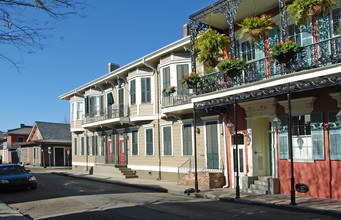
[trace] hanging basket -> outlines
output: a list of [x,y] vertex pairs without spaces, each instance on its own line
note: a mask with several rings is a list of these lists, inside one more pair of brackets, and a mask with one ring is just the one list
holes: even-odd
[[282,64],[283,63],[287,63],[294,58],[297,53],[293,51],[289,51],[289,52],[283,54],[277,55],[279,56],[274,57],[278,62]]

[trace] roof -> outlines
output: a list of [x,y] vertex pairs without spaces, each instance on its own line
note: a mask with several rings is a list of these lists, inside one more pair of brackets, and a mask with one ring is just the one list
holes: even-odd
[[42,139],[46,141],[47,140],[71,141],[71,135],[70,128],[70,124],[60,123],[45,122],[41,122],[37,121],[35,123],[42,137]]
[[8,130],[9,131],[4,134],[8,135],[16,134],[25,135],[29,135],[31,131],[32,127],[33,126],[25,126],[20,128]]
[[140,65],[145,65],[145,63],[157,58],[178,48],[182,48],[184,46],[189,44],[190,42],[190,36],[186,36],[186,37],[165,46],[147,55],[136,60],[109,73],[96,79],[81,86],[58,97],[61,99],[68,99],[73,95],[77,94],[81,91],[91,87],[101,82],[104,82],[110,79],[112,79],[119,75],[132,69],[133,68],[135,68]]

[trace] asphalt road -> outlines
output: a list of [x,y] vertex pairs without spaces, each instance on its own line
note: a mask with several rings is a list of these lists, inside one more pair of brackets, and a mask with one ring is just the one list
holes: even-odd
[[332,217],[306,213],[295,212],[258,206],[252,206],[241,204],[223,202],[185,196],[181,196],[155,192],[131,187],[127,187],[118,185],[87,180],[64,176],[54,175],[47,173],[32,173],[38,178],[38,188],[35,190],[23,190],[16,192],[5,192],[0,194],[0,200],[8,205],[12,208],[18,210],[25,215],[35,219],[98,219],[102,220],[107,219],[149,219],[147,220],[160,219],[164,220],[171,219],[272,219],[333,219]]

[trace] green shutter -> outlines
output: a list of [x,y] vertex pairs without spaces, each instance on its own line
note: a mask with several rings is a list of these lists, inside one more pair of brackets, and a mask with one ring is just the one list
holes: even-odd
[[146,102],[146,78],[141,78],[141,102],[144,103]]
[[153,155],[153,129],[146,129],[146,155]]
[[151,80],[150,78],[146,78],[146,102],[149,103],[151,102]]
[[114,104],[114,101],[112,93],[110,92],[111,93],[107,93],[107,104],[110,105]]
[[85,104],[85,114],[87,117],[89,112],[88,101],[89,101],[87,96],[86,98],[85,96],[84,100]]
[[137,140],[137,136],[138,132],[136,131],[132,131],[131,135],[132,133],[132,155],[138,155],[138,149]]
[[164,154],[165,156],[169,156],[172,155],[171,137],[171,127],[164,127],[163,130],[164,150]]
[[131,105],[135,105],[136,103],[136,85],[135,81],[136,82],[135,80],[131,80],[130,83],[130,95],[131,99],[130,102],[131,100]]
[[74,138],[74,155],[77,155],[77,138]]
[[325,159],[324,152],[324,139],[323,120],[323,113],[321,112],[315,112],[311,113],[311,121],[310,125],[311,129],[312,147],[313,155],[312,155],[314,160],[323,160]]
[[183,155],[186,156],[191,156],[192,154],[192,126],[190,125],[184,125],[183,132]]
[[84,155],[84,137],[81,137],[81,155]]
[[338,122],[336,118],[336,116],[339,111],[340,110],[335,110],[337,111],[332,111],[328,112],[328,118],[329,138],[329,143],[330,159],[333,160],[341,160],[341,127]]
[[163,90],[167,89],[165,90],[169,89],[170,85],[170,67],[167,67],[163,69]]
[[278,131],[279,139],[279,158],[282,159],[288,159],[289,155],[288,146],[288,116],[284,115],[280,116],[277,117],[281,120],[281,127],[280,125]]

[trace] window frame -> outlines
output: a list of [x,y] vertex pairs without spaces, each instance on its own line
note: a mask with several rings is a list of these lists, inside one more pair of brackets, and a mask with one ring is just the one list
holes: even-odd
[[[145,129],[145,156],[154,156],[154,144],[153,140],[154,134],[154,128],[152,127],[148,127],[146,128]],[[148,154],[147,150],[148,148],[148,141],[147,132],[150,131],[151,131],[151,135],[152,135],[151,139],[152,149],[152,154]]]
[[[142,77],[141,80],[141,104],[151,104],[151,86],[152,88],[151,81],[151,77]],[[149,84],[149,89],[148,87]]]
[[[173,129],[171,125],[166,125],[168,126],[164,125],[166,126],[162,126],[162,155],[165,156],[173,156]],[[165,145],[165,139],[166,137],[170,137],[169,142],[170,140],[170,153],[164,151],[166,150]],[[165,131],[166,127],[168,129],[169,127],[170,131],[169,129],[170,134],[165,135]]]

